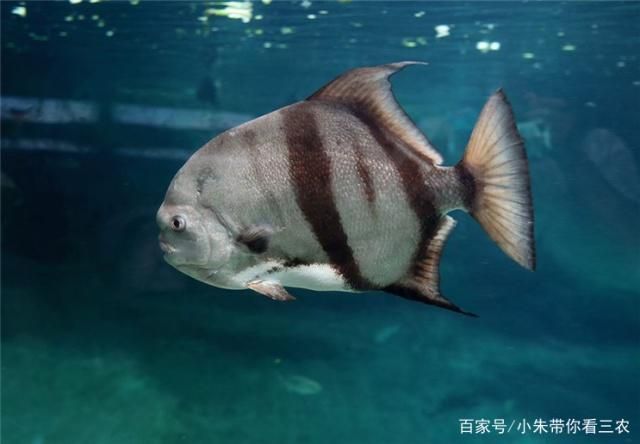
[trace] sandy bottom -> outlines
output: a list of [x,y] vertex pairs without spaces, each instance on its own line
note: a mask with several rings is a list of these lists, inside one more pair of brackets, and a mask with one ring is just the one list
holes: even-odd
[[[480,275],[464,280],[449,279],[447,293],[460,295],[456,301],[481,315],[473,319],[384,295],[295,292],[300,299],[292,303],[276,303],[247,292],[225,292],[189,283],[187,292],[133,293],[112,289],[85,276],[80,286],[76,274],[48,271],[28,287],[3,287],[2,396],[2,442],[14,444],[125,443],[363,443],[536,442],[608,442],[605,436],[552,436],[512,431],[506,436],[460,436],[459,418],[514,421],[559,418],[630,419],[633,434],[612,437],[609,442],[637,442],[633,428],[640,426],[640,389],[636,378],[640,371],[637,301],[630,295],[618,295],[615,311],[601,293],[584,293],[567,286],[522,286]],[[484,296],[482,304],[473,293]]]

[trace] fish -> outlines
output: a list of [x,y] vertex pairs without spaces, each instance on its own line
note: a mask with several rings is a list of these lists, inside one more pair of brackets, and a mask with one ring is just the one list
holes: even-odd
[[605,128],[596,128],[589,131],[582,142],[581,147],[585,154],[588,161],[594,166],[596,170],[615,192],[632,203],[640,206],[640,171],[634,157],[633,152],[617,134]]
[[322,385],[318,382],[305,376],[293,374],[285,374],[287,375],[278,374],[278,378],[285,390],[291,393],[304,396],[315,395],[321,392],[323,389]]
[[279,302],[296,299],[286,287],[325,291],[363,292],[379,291],[474,317],[441,294],[439,266],[443,247],[457,222],[447,213],[457,209],[467,211],[507,255],[527,269],[535,270],[534,221],[528,163],[523,141],[516,127],[513,111],[503,90],[496,91],[484,105],[461,160],[454,166],[442,166],[442,157],[395,100],[389,78],[405,67],[424,63],[410,61],[350,69],[308,97],[219,134],[194,153],[172,178],[156,217],[164,259],[178,270],[206,284],[225,289],[249,289]]
[[542,118],[536,118],[534,119],[517,123],[517,127],[520,134],[526,141],[529,148],[529,156],[534,157],[544,157],[548,152],[553,150],[551,128]]
[[209,105],[213,106],[217,105],[218,101],[218,95],[216,86],[214,82],[211,77],[207,75],[200,82],[196,90],[196,97],[199,101]]
[[385,343],[399,332],[402,326],[396,324],[384,327],[377,332],[374,336],[374,343],[381,344]]

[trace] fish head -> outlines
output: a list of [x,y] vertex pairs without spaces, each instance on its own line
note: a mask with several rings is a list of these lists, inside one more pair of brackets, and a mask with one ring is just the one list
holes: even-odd
[[200,205],[195,198],[196,192],[179,172],[172,182],[167,192],[164,200],[157,212],[156,219],[159,229],[159,245],[164,254],[164,260],[180,271],[192,277],[214,285],[214,274],[228,262],[232,254],[233,246],[228,229],[221,222],[211,210]]

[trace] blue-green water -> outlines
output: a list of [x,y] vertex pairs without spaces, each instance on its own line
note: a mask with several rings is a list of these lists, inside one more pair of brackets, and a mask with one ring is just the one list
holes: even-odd
[[[1,2],[2,190],[2,443],[11,444],[98,443],[274,443],[637,442],[640,429],[640,57],[640,3],[567,3],[257,2],[28,2]],[[293,289],[298,301],[281,305],[248,291],[225,291],[199,284],[162,262],[154,216],[169,182],[189,154],[222,130],[307,96],[346,69],[403,60],[422,60],[430,65],[409,68],[392,79],[401,104],[452,165],[459,159],[481,106],[492,91],[503,86],[514,108],[530,156],[539,269],[532,274],[507,259],[467,214],[453,213],[459,223],[446,247],[442,263],[442,292],[462,307],[480,315],[476,320],[384,294],[319,293]],[[535,420],[580,420],[576,433],[535,430]],[[461,434],[461,419],[472,419],[474,434]],[[482,418],[490,422],[488,435],[476,432]],[[499,436],[496,426],[501,418],[511,430]],[[586,419],[596,420],[596,434],[590,435]],[[628,421],[628,432],[614,429],[619,420]]]

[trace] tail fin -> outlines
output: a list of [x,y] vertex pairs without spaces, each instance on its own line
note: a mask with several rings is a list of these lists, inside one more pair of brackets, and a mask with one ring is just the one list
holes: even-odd
[[511,107],[504,93],[499,89],[487,102],[482,111],[474,129],[462,160],[456,167],[464,182],[470,197],[467,209],[505,253],[521,265],[531,270],[535,270],[535,248],[533,228],[533,213],[528,165],[523,141],[517,130]]

